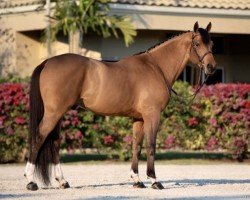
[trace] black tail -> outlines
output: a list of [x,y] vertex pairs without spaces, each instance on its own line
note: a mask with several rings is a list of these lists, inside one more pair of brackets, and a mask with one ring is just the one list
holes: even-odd
[[[43,102],[40,91],[40,85],[39,83],[41,71],[42,71],[47,60],[43,61],[39,66],[37,66],[33,73],[31,78],[30,91],[30,125],[29,138],[30,156],[32,153],[32,147],[33,147],[39,133],[39,124],[43,117],[44,113],[44,107]],[[58,138],[60,129],[60,122],[58,122],[58,123],[52,132],[50,133],[41,147],[38,153],[35,163],[36,168],[35,173],[39,176],[46,185],[49,185],[50,183],[51,168],[50,167],[51,165],[54,161],[57,153],[53,142],[55,138]]]

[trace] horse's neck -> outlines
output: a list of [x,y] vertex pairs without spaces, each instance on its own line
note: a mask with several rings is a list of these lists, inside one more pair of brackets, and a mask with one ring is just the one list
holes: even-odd
[[154,49],[151,50],[150,53],[155,59],[158,65],[161,69],[164,75],[166,80],[168,81],[170,85],[174,85],[173,84],[183,70],[187,63],[190,49],[190,45],[186,45],[188,44],[184,40],[189,38],[189,33],[185,33],[177,37],[165,42],[159,46]]

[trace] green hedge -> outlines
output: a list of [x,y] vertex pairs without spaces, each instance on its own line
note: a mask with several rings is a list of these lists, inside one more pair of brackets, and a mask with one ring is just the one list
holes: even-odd
[[[221,84],[204,87],[195,101],[191,105],[189,96],[194,91],[187,83],[177,82],[174,87],[179,92],[179,97],[172,95],[171,101],[162,115],[160,129],[157,139],[157,150],[163,150],[170,149],[187,150],[226,151],[232,154],[232,158],[240,160],[246,158],[248,149],[250,129],[250,84]],[[62,131],[61,136],[62,140],[61,149],[65,149],[68,153],[72,153],[80,149],[93,148],[103,153],[108,153],[111,157],[115,155],[124,160],[131,158],[132,132],[131,134],[132,119],[121,117],[107,117],[97,116],[92,113],[81,110],[71,110],[63,117],[62,124]],[[29,87],[27,83],[2,83],[0,86],[0,162],[14,162],[23,160],[27,151],[28,123],[28,93]]]

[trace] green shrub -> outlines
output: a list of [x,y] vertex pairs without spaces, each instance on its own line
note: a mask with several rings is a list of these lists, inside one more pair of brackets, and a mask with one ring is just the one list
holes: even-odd
[[30,78],[29,77],[23,78],[20,77],[14,74],[10,73],[8,74],[6,74],[8,75],[4,77],[0,77],[0,83],[8,83],[6,82],[11,83],[21,83],[21,82],[23,83],[28,82]]

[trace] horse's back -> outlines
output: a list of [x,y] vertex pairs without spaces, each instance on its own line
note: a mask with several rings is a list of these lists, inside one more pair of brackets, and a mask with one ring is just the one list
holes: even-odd
[[88,67],[89,59],[85,57],[74,54],[64,54],[62,55],[53,57],[47,60],[43,69],[40,76],[40,87],[42,99],[44,100],[45,105],[57,107],[53,109],[56,109],[60,106],[65,107],[64,109],[74,104],[79,97],[82,89],[82,83]]
[[125,115],[130,112],[133,108],[134,99],[135,95],[134,94],[136,78],[135,74],[130,70],[129,65],[123,65],[119,62],[112,63],[102,62],[91,60],[89,69],[87,70],[85,78],[83,83],[83,87],[81,97],[84,101],[84,105],[89,109],[97,113],[105,115]]

